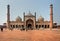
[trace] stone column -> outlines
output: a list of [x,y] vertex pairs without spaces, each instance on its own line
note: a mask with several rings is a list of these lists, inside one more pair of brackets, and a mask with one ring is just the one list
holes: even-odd
[[53,24],[53,5],[51,3],[50,8],[50,30],[52,30]]

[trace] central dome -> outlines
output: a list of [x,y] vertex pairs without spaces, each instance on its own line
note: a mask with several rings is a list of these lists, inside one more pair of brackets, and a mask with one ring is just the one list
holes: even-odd
[[33,14],[29,11],[29,13],[25,16],[33,16],[35,15],[31,15]]

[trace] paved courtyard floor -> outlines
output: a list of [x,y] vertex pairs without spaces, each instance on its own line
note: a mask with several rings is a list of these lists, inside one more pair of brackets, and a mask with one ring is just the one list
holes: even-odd
[[18,30],[14,29],[16,30],[11,31],[7,29],[2,32],[0,30],[0,41],[60,41],[60,30],[55,30],[57,29],[53,30],[47,30],[49,29],[41,30],[34,30],[22,31]]

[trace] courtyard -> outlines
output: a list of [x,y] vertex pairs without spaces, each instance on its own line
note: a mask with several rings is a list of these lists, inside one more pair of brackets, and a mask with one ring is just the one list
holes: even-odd
[[34,30],[22,31],[18,29],[15,29],[11,31],[11,30],[6,29],[5,28],[3,32],[0,31],[0,41],[60,41],[60,29],[52,29],[54,30],[47,29],[42,30],[44,29],[37,30]]

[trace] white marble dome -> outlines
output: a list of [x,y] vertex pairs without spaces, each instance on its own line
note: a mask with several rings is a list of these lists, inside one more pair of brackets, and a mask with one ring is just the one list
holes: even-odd
[[25,16],[33,16],[35,15],[31,15],[33,14],[29,11],[29,13]]
[[38,19],[38,21],[44,21],[44,19],[41,15]]
[[21,17],[18,16],[16,19],[16,21],[22,21]]

